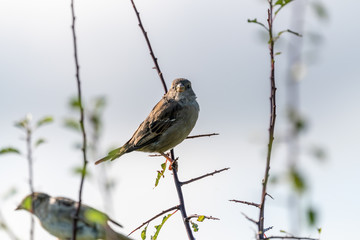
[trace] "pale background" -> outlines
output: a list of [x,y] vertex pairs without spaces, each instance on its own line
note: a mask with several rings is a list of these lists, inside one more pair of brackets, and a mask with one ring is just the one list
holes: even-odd
[[[268,122],[269,68],[267,47],[260,37],[260,27],[246,22],[248,18],[257,18],[264,22],[267,5],[262,1],[247,0],[197,1],[138,0],[137,4],[168,86],[174,78],[183,77],[191,80],[201,108],[200,117],[192,134],[218,132],[221,136],[185,141],[174,150],[180,158],[180,179],[185,180],[225,167],[231,167],[230,171],[183,187],[188,214],[203,214],[218,217],[221,221],[206,221],[199,224],[200,231],[194,235],[198,239],[253,239],[255,227],[242,216],[241,211],[256,219],[258,211],[250,207],[227,202],[233,198],[257,202],[260,198],[261,180],[263,176]],[[62,127],[62,120],[71,113],[67,106],[68,99],[76,93],[76,87],[71,30],[70,1],[0,0],[0,147],[17,146],[24,151],[21,131],[13,127],[14,122],[29,113],[36,119],[49,114],[55,117],[56,122],[39,130],[35,135],[44,137],[49,141],[35,152],[35,189],[57,196],[64,196],[77,199],[80,177],[71,175],[71,168],[81,164],[81,151],[75,151],[72,146],[81,137]],[[353,239],[359,224],[359,158],[360,114],[359,110],[360,70],[360,32],[358,28],[360,3],[354,0],[341,1],[329,0],[324,2],[330,17],[325,23],[315,18],[313,12],[308,8],[305,23],[307,30],[316,32],[323,37],[322,43],[311,49],[315,56],[301,85],[301,110],[309,121],[310,128],[301,140],[303,147],[319,144],[327,150],[327,162],[319,163],[303,155],[301,167],[311,185],[309,200],[319,211],[318,227],[323,228],[321,239]],[[84,99],[88,102],[95,96],[106,95],[108,104],[104,114],[105,126],[100,148],[103,156],[111,145],[120,145],[126,141],[162,95],[163,91],[135,16],[130,1],[88,1],[76,1],[77,29],[82,82]],[[111,175],[116,178],[115,210],[109,214],[126,227],[120,231],[127,233],[155,214],[178,203],[171,173],[167,172],[157,188],[153,189],[156,173],[163,159],[148,157],[146,153],[131,153],[111,163]],[[4,194],[14,186],[19,191],[16,195],[0,204],[3,216],[21,239],[29,239],[29,213],[12,211],[28,192],[26,160],[16,155],[0,157],[0,194]],[[278,105],[278,118],[272,166],[272,171],[282,172],[285,166],[285,146],[278,141],[285,128],[284,92],[287,43],[281,41],[278,50],[285,52],[277,57]],[[268,235],[277,234],[280,229],[290,230],[286,204],[287,192],[278,187],[270,187],[269,192],[276,199],[267,201],[266,224],[275,227]],[[158,239],[183,240],[187,237],[178,212],[166,223]],[[83,202],[104,210],[95,180],[85,182]],[[293,5],[288,5],[277,19],[277,30],[288,29]],[[53,239],[36,223],[35,239]],[[307,228],[303,221],[303,235],[317,237],[316,230]],[[97,169],[91,162],[88,169],[95,174]],[[154,234],[153,225],[149,226],[148,235]],[[0,239],[9,239],[1,231]],[[140,230],[133,236],[139,239]]]

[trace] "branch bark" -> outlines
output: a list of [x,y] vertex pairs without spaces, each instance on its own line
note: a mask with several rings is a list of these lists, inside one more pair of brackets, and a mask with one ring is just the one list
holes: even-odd
[[187,181],[182,182],[180,183],[181,185],[182,186],[193,182],[209,176],[212,176],[219,173],[230,169],[229,166],[228,168],[224,168],[219,170],[215,170],[214,172],[208,173],[204,175],[191,179]]
[[[33,200],[34,191],[33,180],[33,167],[32,148],[32,132],[30,119],[27,120],[29,120],[27,125],[26,128],[26,137],[27,155],[28,165],[29,177],[28,181],[31,194]],[[30,240],[33,240],[34,238],[34,230],[35,222],[34,217],[31,213],[30,233]],[[34,209],[34,205],[32,200],[31,205],[32,203],[32,209]]]
[[84,117],[84,109],[82,103],[82,96],[80,76],[77,46],[77,41],[75,28],[75,24],[76,16],[75,18],[74,0],[71,0],[72,25],[71,27],[72,31],[73,42],[74,52],[74,56],[76,71],[76,78],[77,86],[78,100],[80,112],[80,119],[79,121],[81,129],[82,135],[82,149],[83,161],[83,165],[79,190],[78,201],[78,207],[76,210],[73,221],[73,227],[72,240],[76,240],[77,226],[78,217],[79,215],[82,202],[82,194],[84,182],[86,171],[86,167],[88,162],[87,159],[87,141],[85,128]]
[[265,202],[267,194],[267,187],[269,175],[271,158],[272,149],[274,138],[274,133],[276,117],[276,93],[275,70],[274,46],[273,31],[273,18],[274,20],[273,11],[273,7],[272,0],[268,0],[269,4],[268,15],[267,23],[268,22],[269,43],[270,63],[271,68],[270,75],[270,83],[271,87],[270,94],[270,116],[269,133],[267,153],[265,172],[263,180],[262,189],[260,208],[258,223],[258,239],[264,239],[264,221],[265,217],[264,213],[265,207]]
[[158,76],[159,76],[164,89],[165,93],[166,94],[168,90],[164,79],[163,74],[161,70],[156,57],[154,53],[149,39],[146,31],[145,30],[141,20],[140,13],[139,13],[133,0],[131,0],[132,5],[138,20],[138,25],[140,28],[144,36],[152,58],[155,65],[155,69],[157,70]]
[[207,137],[216,136],[220,134],[218,133],[212,133],[210,134],[203,134],[197,135],[189,136],[185,139],[190,139],[202,137]]
[[316,238],[303,237],[287,236],[271,236],[264,239],[267,239],[265,240],[270,239],[287,239],[302,240],[320,240]]

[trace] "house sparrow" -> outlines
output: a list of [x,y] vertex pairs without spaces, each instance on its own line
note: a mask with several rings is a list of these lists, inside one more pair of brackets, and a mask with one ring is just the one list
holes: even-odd
[[[35,193],[27,195],[18,206],[15,210],[26,210],[38,217],[43,228],[51,234],[62,240],[68,240],[72,239],[73,225],[73,216],[75,215],[78,205],[78,203],[70,199],[62,197],[52,197],[45,193],[35,192]],[[108,224],[109,221],[119,226],[121,226],[102,212],[83,204],[82,205],[79,214],[79,218],[77,222],[77,231],[76,240],[94,240],[98,239],[113,240],[131,240],[131,239],[121,234],[114,231]]]
[[199,106],[196,100],[196,95],[192,89],[190,80],[179,78],[173,81],[170,89],[156,105],[152,110],[147,118],[142,122],[129,141],[128,141],[121,147],[109,152],[107,156],[95,162],[97,164],[109,160],[114,160],[126,153],[134,151],[152,152],[159,153],[172,163],[172,161],[164,152],[173,148],[184,140],[189,134],[195,125],[198,117],[199,110]]

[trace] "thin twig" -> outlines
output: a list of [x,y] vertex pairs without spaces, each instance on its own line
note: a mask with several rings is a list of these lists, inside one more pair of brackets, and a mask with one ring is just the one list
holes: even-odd
[[220,220],[220,219],[215,217],[202,215],[194,214],[189,216],[188,216],[186,220],[186,221],[190,221],[190,219],[195,218],[203,217],[205,219],[216,220]]
[[202,137],[207,137],[216,136],[220,134],[218,133],[212,133],[210,134],[203,134],[197,135],[189,136],[185,139],[190,139]]
[[83,162],[83,166],[81,174],[81,178],[79,192],[78,202],[78,206],[75,213],[73,221],[73,229],[72,240],[76,240],[77,224],[79,214],[82,202],[82,193],[84,182],[86,171],[86,167],[88,162],[87,159],[87,142],[84,121],[84,111],[82,103],[82,98],[81,85],[79,67],[77,47],[77,42],[75,28],[75,19],[74,0],[71,0],[72,25],[72,31],[74,51],[74,56],[76,71],[77,90],[78,94],[78,100],[80,111],[80,119],[79,121],[81,129],[82,135],[82,144]]
[[232,202],[240,203],[248,205],[258,207],[256,208],[260,208],[260,204],[254,203],[255,202],[251,202],[239,200],[232,199],[234,200],[228,200]]
[[[32,149],[32,132],[30,119],[29,117],[26,127],[26,137],[27,153],[28,167],[29,175],[29,179],[28,181],[32,199],[33,199],[34,195],[33,176],[33,168]],[[35,222],[34,217],[31,213],[30,237],[30,240],[33,240],[34,238],[34,228]],[[31,209],[34,209],[34,201],[31,201],[32,207],[31,205]]]
[[163,211],[160,213],[156,215],[150,219],[146,221],[138,227],[136,228],[127,235],[129,236],[133,233],[138,230],[145,225],[149,223],[155,219],[163,215],[164,214],[173,210],[177,210],[179,209],[179,205],[175,206]]
[[229,166],[228,168],[224,168],[219,170],[215,170],[214,172],[208,173],[204,175],[191,179],[187,181],[182,182],[180,183],[181,185],[182,186],[193,182],[209,176],[212,176],[219,173],[230,169]]
[[287,239],[302,240],[319,240],[319,238],[302,237],[290,236],[271,236],[269,237],[264,238],[267,239]]
[[141,29],[144,36],[152,58],[155,65],[155,69],[156,69],[162,83],[165,93],[167,92],[167,87],[164,79],[163,74],[160,69],[160,67],[154,53],[149,39],[147,33],[144,28],[140,17],[140,14],[137,9],[133,0],[131,0],[132,5],[135,12],[138,20],[138,24]]
[[267,23],[268,21],[269,44],[270,60],[271,64],[270,81],[271,86],[270,95],[270,115],[269,134],[267,154],[265,172],[262,187],[262,192],[261,199],[259,216],[258,225],[258,239],[264,239],[264,222],[265,214],[264,216],[265,205],[265,201],[267,193],[267,185],[269,176],[271,156],[273,142],[274,138],[274,134],[276,115],[276,95],[275,72],[275,65],[274,50],[273,27],[273,7],[272,0],[268,0],[269,4],[268,15]]
[[170,152],[171,153],[171,157],[175,165],[175,167],[173,163],[173,169],[172,167],[174,181],[178,195],[180,205],[180,209],[182,216],[183,221],[189,240],[195,240],[191,229],[190,224],[187,220],[186,222],[187,216],[183,194],[181,187],[181,181],[180,183],[177,173],[178,166],[177,168],[177,162],[175,162],[175,156],[173,148]]
[[245,218],[251,222],[252,222],[257,225],[259,225],[259,222],[247,216],[245,213],[241,212],[241,213]]

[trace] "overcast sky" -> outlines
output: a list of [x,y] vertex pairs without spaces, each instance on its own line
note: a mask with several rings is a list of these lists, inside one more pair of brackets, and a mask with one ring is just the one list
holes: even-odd
[[[199,119],[192,134],[219,132],[220,136],[185,141],[174,149],[180,163],[179,178],[186,180],[225,167],[232,167],[229,171],[183,187],[188,214],[212,215],[222,220],[199,223],[200,231],[194,235],[198,239],[253,239],[255,227],[242,216],[241,211],[254,218],[258,216],[257,210],[250,207],[229,203],[229,199],[239,199],[258,202],[261,194],[261,181],[264,169],[269,110],[269,67],[268,50],[258,25],[246,23],[249,18],[265,22],[267,4],[260,0],[184,1],[135,1],[168,85],[178,76],[191,80],[201,108]],[[318,227],[324,229],[320,238],[329,240],[354,238],[354,229],[358,228],[360,168],[359,157],[360,113],[358,108],[360,84],[360,32],[356,26],[360,19],[358,12],[360,3],[354,0],[338,1],[333,0],[323,1],[328,13],[327,21],[319,20],[309,6],[315,1],[304,1],[308,4],[305,13],[303,46],[306,74],[300,85],[300,107],[310,126],[301,139],[301,156],[299,165],[311,185],[304,203],[310,203],[319,210]],[[76,86],[71,29],[70,1],[18,0],[0,0],[0,147],[16,146],[25,152],[22,132],[14,127],[14,122],[31,112],[35,120],[47,115],[54,116],[55,122],[34,134],[47,139],[47,143],[35,150],[34,174],[35,189],[56,196],[64,196],[77,199],[80,178],[71,174],[72,167],[81,165],[81,152],[73,148],[74,143],[80,139],[79,135],[64,128],[62,123],[65,116],[79,116],[67,108],[68,99],[76,93]],[[99,158],[107,153],[109,146],[119,146],[126,142],[164,93],[131,5],[130,1],[87,1],[75,1],[80,68],[84,99],[88,104],[95,96],[106,96],[107,104],[104,114],[104,129],[99,148]],[[153,189],[156,173],[164,159],[150,157],[145,153],[134,152],[110,163],[110,174],[117,182],[114,198],[114,211],[109,214],[126,227],[120,231],[128,233],[150,217],[178,203],[171,173],[167,172],[157,188]],[[12,211],[28,192],[26,159],[11,155],[0,157],[0,196],[14,186],[19,192],[10,199],[0,202],[1,213],[21,239],[28,239],[29,213]],[[286,147],[282,138],[286,129],[285,90],[288,40],[293,39],[286,35],[276,48],[283,53],[277,56],[278,116],[271,173],[282,173],[286,168]],[[279,230],[290,230],[286,187],[271,186],[269,191],[275,200],[267,200],[266,225],[275,227],[268,235],[278,235]],[[159,239],[183,240],[187,238],[179,213],[170,218],[159,235]],[[83,202],[103,210],[104,206],[97,185],[97,180],[85,181]],[[290,28],[292,14],[298,14],[295,3],[283,9],[276,21],[275,31]],[[313,160],[307,153],[310,146],[321,146],[326,150],[328,160],[322,163]],[[36,239],[53,239],[36,223]],[[309,229],[303,221],[303,235],[317,237],[316,231]],[[316,44],[310,38],[313,33],[320,35],[322,40]],[[99,168],[90,163],[89,170],[96,176]],[[148,235],[153,234],[153,226],[159,223],[159,218],[148,230]],[[8,238],[0,231],[0,239]],[[139,240],[140,231],[133,236]]]

